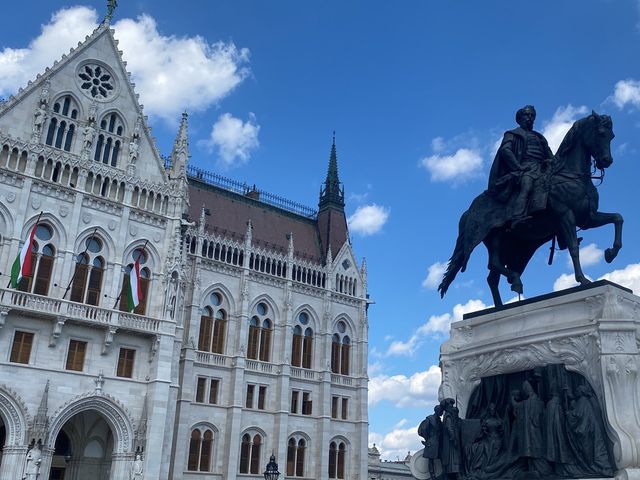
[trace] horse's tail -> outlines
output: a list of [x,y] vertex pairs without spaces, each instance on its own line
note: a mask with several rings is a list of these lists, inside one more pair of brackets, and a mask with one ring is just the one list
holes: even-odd
[[438,288],[442,299],[446,293],[449,287],[455,278],[458,272],[465,269],[468,258],[467,250],[465,247],[466,239],[465,237],[467,218],[469,214],[469,209],[461,217],[459,223],[459,233],[453,253],[449,261],[441,282]]

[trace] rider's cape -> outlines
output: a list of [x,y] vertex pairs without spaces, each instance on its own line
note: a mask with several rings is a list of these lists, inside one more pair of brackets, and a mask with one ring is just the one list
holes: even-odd
[[[523,128],[519,127],[518,128],[505,132],[503,139],[494,159],[490,173],[489,178],[487,193],[497,200],[503,203],[507,202],[512,196],[515,190],[519,185],[522,174],[521,170],[515,169],[503,159],[504,149],[509,148],[516,158],[517,162],[521,163],[526,147],[526,132]],[[547,154],[547,158],[553,158],[553,155],[544,136],[537,132],[532,132],[539,136],[542,140]],[[540,185],[540,178],[536,178],[535,194],[541,190],[546,191],[545,185]],[[535,211],[545,207],[545,205],[532,205],[529,211]],[[540,195],[532,195],[532,198],[540,198]],[[542,203],[546,204],[546,194]]]

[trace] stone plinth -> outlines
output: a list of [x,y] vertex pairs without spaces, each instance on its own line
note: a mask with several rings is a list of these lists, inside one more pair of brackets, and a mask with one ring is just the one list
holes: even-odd
[[441,346],[442,383],[439,391],[440,398],[457,397],[461,416],[465,415],[471,393],[483,377],[522,371],[551,364],[564,364],[568,370],[580,373],[588,380],[596,394],[605,418],[607,433],[612,442],[618,479],[640,479],[640,385],[638,379],[640,360],[638,341],[640,337],[640,298],[629,290],[607,281],[599,281],[589,285],[530,299],[514,304],[467,314],[463,320],[452,324],[450,339]]

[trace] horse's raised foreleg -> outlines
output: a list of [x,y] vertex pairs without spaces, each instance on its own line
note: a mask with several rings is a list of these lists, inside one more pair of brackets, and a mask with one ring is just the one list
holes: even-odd
[[559,234],[561,235],[565,242],[572,260],[575,276],[575,280],[582,285],[590,283],[590,281],[583,273],[579,257],[579,243],[576,231],[576,225],[575,216],[572,210],[567,210],[560,218],[559,226],[560,225]]
[[623,217],[618,213],[611,213],[597,212],[592,215],[586,227],[584,228],[594,228],[609,224],[614,224],[615,231],[614,236],[614,242],[612,248],[607,248],[605,251],[604,256],[607,263],[611,263],[622,247],[622,235]]

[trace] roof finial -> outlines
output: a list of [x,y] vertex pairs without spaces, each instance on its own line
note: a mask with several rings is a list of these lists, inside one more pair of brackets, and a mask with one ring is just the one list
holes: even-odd
[[107,0],[107,12],[103,21],[104,24],[110,24],[111,20],[112,20],[113,14],[116,8],[118,3],[117,0]]

